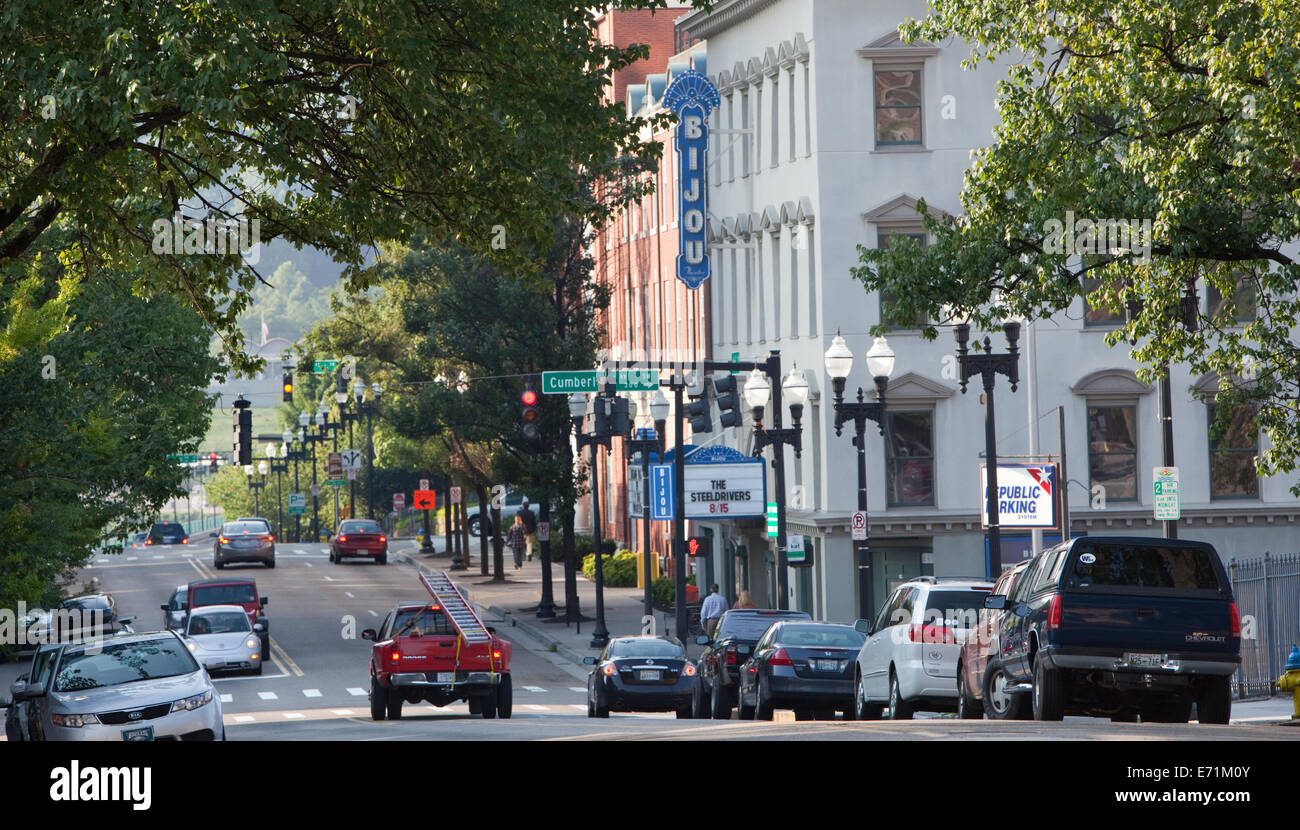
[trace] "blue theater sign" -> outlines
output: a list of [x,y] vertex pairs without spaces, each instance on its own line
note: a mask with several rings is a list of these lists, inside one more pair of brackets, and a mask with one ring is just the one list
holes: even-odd
[[678,113],[679,121],[675,136],[679,175],[678,180],[679,254],[677,258],[677,277],[690,289],[698,289],[710,276],[707,229],[707,176],[708,118],[710,113],[720,102],[719,93],[707,77],[695,70],[688,70],[676,76],[665,92],[663,100],[664,106]]

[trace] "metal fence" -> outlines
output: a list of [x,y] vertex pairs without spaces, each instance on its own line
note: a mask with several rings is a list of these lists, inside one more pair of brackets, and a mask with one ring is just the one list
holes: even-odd
[[1272,555],[1266,552],[1262,558],[1230,562],[1230,573],[1233,591],[1242,620],[1241,667],[1234,678],[1234,693],[1238,698],[1268,696],[1274,693],[1274,682],[1282,673],[1293,643],[1300,642],[1300,554]]

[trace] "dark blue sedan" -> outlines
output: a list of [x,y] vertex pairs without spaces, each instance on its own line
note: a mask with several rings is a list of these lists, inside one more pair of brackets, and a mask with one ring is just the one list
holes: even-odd
[[854,672],[855,660],[865,640],[865,636],[849,625],[791,620],[777,622],[770,626],[756,646],[752,657],[740,668],[739,715],[741,719],[771,720],[775,709],[795,709],[797,719],[832,719],[836,710],[843,711],[846,720],[854,717]]
[[583,663],[596,666],[588,678],[588,717],[607,718],[610,711],[631,712],[656,712],[675,711],[678,718],[691,718],[691,703],[696,681],[696,666],[687,658],[683,644],[673,637],[635,636],[612,639],[599,658],[585,657]]

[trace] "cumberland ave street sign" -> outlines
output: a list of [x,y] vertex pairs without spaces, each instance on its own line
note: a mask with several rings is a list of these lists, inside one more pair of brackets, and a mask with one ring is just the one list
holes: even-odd
[[[542,394],[550,394],[596,393],[601,391],[606,373],[595,370],[579,370],[577,371],[548,371],[542,373]],[[659,389],[659,375],[657,370],[620,370],[614,373],[617,391],[653,391]]]

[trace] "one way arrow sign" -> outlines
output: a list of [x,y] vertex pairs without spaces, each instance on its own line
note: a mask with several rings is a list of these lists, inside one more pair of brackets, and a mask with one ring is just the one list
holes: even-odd
[[435,491],[431,490],[416,490],[414,493],[413,507],[417,509],[435,509]]

